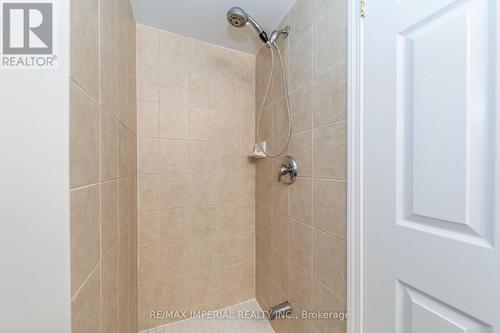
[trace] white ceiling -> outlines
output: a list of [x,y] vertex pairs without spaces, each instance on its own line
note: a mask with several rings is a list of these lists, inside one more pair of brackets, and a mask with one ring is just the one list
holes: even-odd
[[135,15],[138,23],[211,43],[249,53],[256,54],[262,43],[250,27],[242,28],[235,28],[229,25],[226,20],[226,11],[233,6],[239,6],[252,16],[264,29],[269,34],[275,29],[295,1],[296,0],[242,0],[236,1],[232,0],[132,0]]

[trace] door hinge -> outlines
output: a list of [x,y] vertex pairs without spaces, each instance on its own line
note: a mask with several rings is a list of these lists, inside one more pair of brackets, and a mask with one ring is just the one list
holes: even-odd
[[360,0],[360,15],[361,17],[365,17],[366,15],[366,0]]

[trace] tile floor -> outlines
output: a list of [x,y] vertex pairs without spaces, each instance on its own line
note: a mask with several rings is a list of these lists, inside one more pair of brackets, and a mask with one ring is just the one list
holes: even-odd
[[140,332],[141,333],[236,333],[275,333],[267,320],[262,318],[258,319],[253,317],[248,319],[241,319],[239,315],[243,312],[248,315],[250,313],[261,313],[262,310],[256,300],[254,299],[217,311],[220,313],[228,314],[233,318],[229,319],[203,319],[199,318],[180,321]]

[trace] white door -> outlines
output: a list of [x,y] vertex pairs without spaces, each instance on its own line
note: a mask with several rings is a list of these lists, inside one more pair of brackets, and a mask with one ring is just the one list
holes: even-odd
[[500,0],[368,0],[365,23],[364,178],[363,214],[364,218],[364,333],[419,333],[500,332],[500,33]]

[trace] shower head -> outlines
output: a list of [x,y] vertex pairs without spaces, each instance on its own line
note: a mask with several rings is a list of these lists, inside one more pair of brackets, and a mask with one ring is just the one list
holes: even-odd
[[250,24],[257,33],[262,41],[267,44],[268,42],[268,37],[266,33],[254,19],[249,15],[240,7],[232,7],[227,13],[227,19],[230,24],[235,27],[240,28]]
[[235,27],[239,27],[237,28],[243,27],[247,24],[249,16],[244,10],[239,7],[232,7],[227,13],[227,19],[229,23]]

